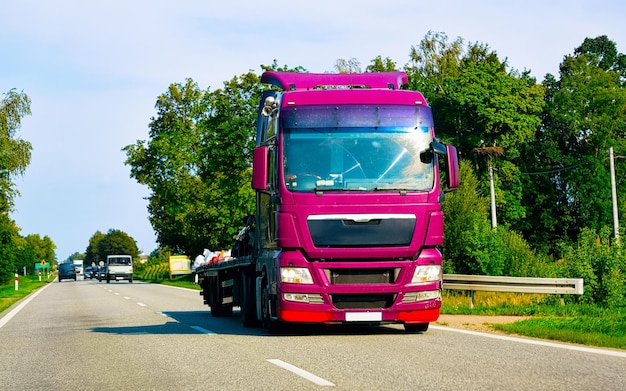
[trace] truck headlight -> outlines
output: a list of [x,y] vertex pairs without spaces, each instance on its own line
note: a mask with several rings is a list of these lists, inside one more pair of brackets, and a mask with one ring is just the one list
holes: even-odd
[[442,276],[442,272],[441,265],[423,265],[421,266],[417,266],[411,281],[411,283],[426,283],[441,280]]
[[288,267],[281,267],[280,270],[281,278],[281,282],[285,283],[304,284],[313,284],[313,280],[308,268]]

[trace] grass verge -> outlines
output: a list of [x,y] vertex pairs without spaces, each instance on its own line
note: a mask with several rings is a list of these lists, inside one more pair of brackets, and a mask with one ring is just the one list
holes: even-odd
[[169,279],[153,280],[155,281],[149,280],[142,280],[142,281],[161,284],[186,288],[197,290],[201,290],[201,287],[193,282],[193,275],[182,275],[180,276],[174,276],[171,280]]
[[47,277],[42,277],[42,281],[39,281],[39,277],[35,275],[20,276],[18,278],[18,291],[15,290],[15,284],[14,279],[8,282],[0,285],[0,313],[11,306],[18,301],[48,283],[54,281],[53,277],[45,278]]
[[473,308],[467,292],[444,291],[442,311],[443,314],[532,316],[532,318],[505,324],[491,324],[493,328],[507,333],[552,340],[602,347],[626,349],[626,307],[610,308],[604,308],[593,305],[571,304],[561,304],[557,297],[550,295],[507,293],[485,292],[475,292]]

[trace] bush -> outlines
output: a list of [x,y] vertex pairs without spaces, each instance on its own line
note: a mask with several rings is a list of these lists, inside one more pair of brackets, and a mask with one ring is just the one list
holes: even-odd
[[608,307],[616,307],[625,306],[626,292],[626,266],[625,257],[620,244],[612,242],[612,229],[605,227],[598,233],[594,230],[587,228],[582,229],[576,245],[562,245],[563,258],[560,263],[560,272],[564,277],[579,278],[584,279],[584,294],[579,297],[574,297],[570,299],[580,303],[590,303],[601,304]]
[[445,242],[443,247],[444,267],[445,273],[542,277],[556,274],[550,269],[547,258],[538,256],[520,234],[501,226],[493,229],[489,220],[489,200],[481,194],[479,183],[467,161],[460,161],[460,172],[461,186],[454,192],[447,194],[442,205],[445,217]]

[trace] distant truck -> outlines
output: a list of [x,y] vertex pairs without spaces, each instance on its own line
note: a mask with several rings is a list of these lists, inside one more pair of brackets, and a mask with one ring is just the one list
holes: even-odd
[[[442,284],[442,256],[438,248],[443,244],[443,215],[440,205],[444,191],[458,187],[458,157],[455,147],[439,142],[435,137],[432,112],[421,92],[400,89],[409,80],[404,72],[349,74],[322,74],[279,72],[265,72],[260,79],[276,88],[264,92],[258,108],[256,146],[253,152],[252,186],[256,193],[256,213],[248,218],[233,248],[232,257],[206,262],[196,267],[205,302],[214,316],[230,316],[234,306],[239,306],[244,327],[263,325],[272,333],[287,323],[364,323],[369,324],[400,323],[409,332],[424,332],[440,315]],[[445,174],[446,184],[440,184],[440,174]]]
[[73,263],[75,267],[76,273],[78,275],[82,275],[83,273],[83,260],[73,260]]
[[128,280],[131,284],[133,281],[133,267],[132,256],[128,255],[108,255],[106,260],[105,267],[106,282],[110,283],[111,280],[115,281],[120,280]]

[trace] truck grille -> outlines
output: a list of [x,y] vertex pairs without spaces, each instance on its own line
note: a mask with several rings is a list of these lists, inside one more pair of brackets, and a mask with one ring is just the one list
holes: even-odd
[[331,285],[348,284],[391,284],[396,282],[400,269],[398,268],[370,269],[325,269],[325,273],[328,280]]
[[396,294],[337,294],[335,295],[331,295],[331,299],[334,306],[339,309],[382,309],[391,307],[395,300]]

